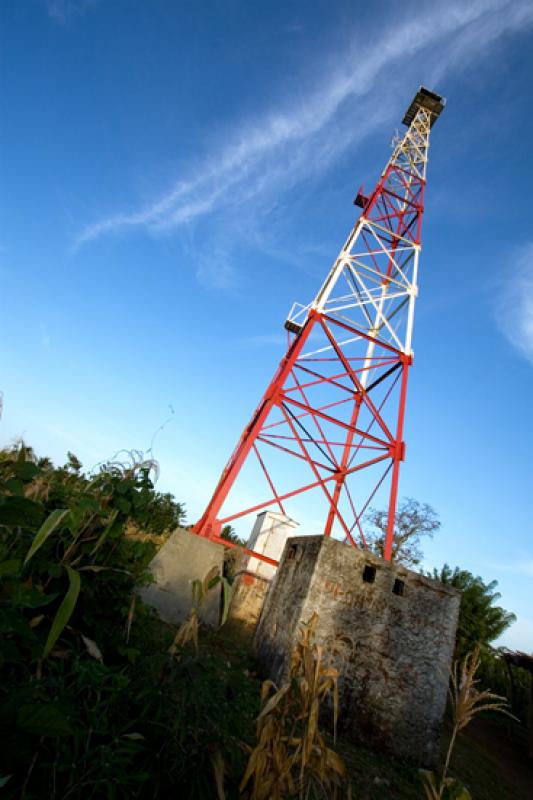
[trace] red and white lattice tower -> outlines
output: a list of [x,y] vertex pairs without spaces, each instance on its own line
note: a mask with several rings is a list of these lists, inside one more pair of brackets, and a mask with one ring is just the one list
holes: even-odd
[[[316,297],[307,307],[295,303],[285,324],[289,340],[287,352],[229,460],[205,512],[192,530],[197,534],[227,544],[220,536],[221,527],[240,518],[273,508],[291,516],[291,504],[309,498],[304,508],[315,521],[320,514],[320,529],[326,536],[335,535],[356,546],[366,546],[364,531],[365,514],[380,492],[387,491],[388,519],[384,557],[391,558],[400,465],[405,453],[403,434],[408,374],[413,360],[412,343],[415,302],[418,294],[417,277],[421,246],[420,241],[430,130],[445,105],[441,97],[421,87],[402,120],[409,127],[395,148],[373,191],[367,197],[360,191],[354,203],[363,209]],[[267,497],[256,495],[258,484],[255,478],[253,502],[235,486],[252,460],[262,476]]]

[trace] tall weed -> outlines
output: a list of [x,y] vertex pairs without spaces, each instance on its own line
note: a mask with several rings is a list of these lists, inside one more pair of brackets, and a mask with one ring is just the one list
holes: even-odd
[[477,688],[479,681],[476,676],[481,663],[480,648],[476,647],[473,651],[467,654],[462,661],[456,661],[452,667],[449,694],[452,712],[452,731],[442,772],[439,779],[435,773],[428,771],[422,771],[424,789],[427,800],[470,800],[470,792],[457,780],[448,776],[450,761],[458,733],[462,730],[479,714],[486,711],[500,712],[510,716],[508,702],[505,698],[488,690],[481,690]]
[[156,550],[149,537],[139,539],[125,534],[132,525],[143,526],[155,509],[158,534],[177,512],[174,504],[156,492],[151,479],[152,464],[104,465],[96,474],[86,475],[73,455],[63,467],[54,467],[47,459],[39,459],[24,445],[0,452],[0,716],[0,785],[3,798],[90,800],[184,796],[198,799],[217,795],[212,757],[219,752],[227,773],[236,783],[246,760],[239,743],[250,737],[257,706],[256,685],[240,670],[231,670],[220,655],[184,652],[179,662],[167,653],[176,631],[157,620],[135,596],[135,587],[149,579],[146,568]]
[[325,700],[332,699],[334,710],[333,737],[335,741],[338,710],[338,671],[326,662],[322,647],[313,642],[318,617],[315,613],[308,623],[302,625],[299,640],[292,656],[289,677],[280,688],[268,680],[263,683],[261,698],[262,709],[256,721],[257,744],[251,751],[241,785],[241,791],[247,790],[248,800],[281,800],[288,797],[309,798],[338,798],[343,794],[350,796],[348,776],[342,758],[327,744],[326,736],[320,729],[320,711]]

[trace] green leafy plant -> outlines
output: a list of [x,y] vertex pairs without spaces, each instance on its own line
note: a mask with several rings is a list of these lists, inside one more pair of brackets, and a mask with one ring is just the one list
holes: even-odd
[[[126,540],[123,527],[155,494],[147,483],[146,472],[133,470],[122,474],[116,469],[86,476],[73,455],[65,466],[56,469],[47,459],[38,459],[31,449],[22,444],[0,453],[0,626],[1,655],[0,727],[9,745],[0,756],[3,772],[12,774],[4,791],[15,796],[22,791],[31,797],[33,781],[41,780],[48,758],[55,764],[55,781],[61,773],[61,758],[52,759],[53,740],[62,738],[61,754],[82,738],[89,724],[72,697],[87,667],[85,662],[104,661],[117,697],[120,693],[124,660],[135,657],[135,648],[128,648],[123,637],[125,609],[137,583],[144,581],[145,567],[155,551],[151,545]],[[140,746],[125,740],[119,747],[123,757]],[[95,701],[101,711],[102,692]]]
[[461,604],[457,631],[456,658],[462,658],[478,645],[486,650],[490,643],[499,637],[516,619],[515,615],[496,605],[496,601],[500,598],[500,594],[496,591],[498,584],[496,580],[486,583],[481,577],[456,567],[452,570],[446,563],[441,570],[434,570],[430,576],[443,583],[457,588],[461,593]]
[[[70,453],[66,464],[57,467],[22,444],[0,452],[0,717],[2,798],[60,797],[75,800],[182,796],[201,798],[215,796],[226,776],[236,784],[246,758],[239,744],[250,737],[257,704],[257,685],[241,670],[230,669],[225,655],[210,652],[200,641],[198,652],[186,647],[179,660],[169,653],[176,630],[158,620],[139,600],[134,589],[150,579],[146,568],[155,553],[157,537],[150,530],[151,515],[163,506],[167,520],[175,521],[153,486],[153,462],[104,463],[94,474],[85,474],[79,461]],[[215,575],[195,586],[197,603],[202,601]],[[131,528],[147,525],[150,534],[139,537],[128,535]],[[156,514],[158,531],[162,529],[163,517]]]
[[232,593],[232,588],[226,578],[219,574],[218,568],[214,566],[202,580],[196,578],[192,583],[192,606],[190,614],[184,622],[180,625],[169,651],[171,655],[179,656],[181,649],[191,642],[198,655],[199,610],[206,600],[209,594],[216,586],[221,585],[223,605],[221,613],[220,625],[223,625],[227,619]]

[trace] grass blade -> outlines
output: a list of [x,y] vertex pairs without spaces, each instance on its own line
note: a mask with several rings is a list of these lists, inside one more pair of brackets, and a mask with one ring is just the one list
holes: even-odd
[[103,543],[109,534],[114,524],[119,512],[118,509],[112,511],[107,524],[104,530],[98,539],[90,554],[92,557]]
[[48,517],[41,526],[32,543],[24,560],[24,566],[31,558],[60,524],[69,512],[69,509],[55,509]]
[[213,769],[217,792],[217,800],[225,800],[226,798],[224,787],[224,761],[220,750],[217,750],[211,757],[211,761]]
[[43,654],[43,658],[47,658],[68,622],[74,610],[78,597],[80,589],[80,576],[78,572],[67,565],[65,565],[69,578],[69,587],[65,596],[54,618],[45,646]]

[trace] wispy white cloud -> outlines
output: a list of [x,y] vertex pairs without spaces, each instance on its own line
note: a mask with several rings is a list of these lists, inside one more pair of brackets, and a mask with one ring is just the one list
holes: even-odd
[[437,82],[445,75],[454,70],[465,69],[488,51],[493,59],[495,55],[494,46],[498,41],[505,41],[507,36],[521,30],[525,30],[533,21],[533,7],[529,0],[517,0],[516,2],[505,0],[481,2],[477,7],[482,12],[474,17],[471,24],[458,25],[456,30],[446,43],[445,58],[437,58],[431,69],[431,79]]
[[[349,148],[353,148],[390,114],[390,107],[395,105],[398,67],[416,63],[413,58],[424,51],[425,75],[441,74],[448,69],[455,69],[465,61],[486,50],[497,38],[533,22],[533,4],[520,0],[484,0],[479,2],[427,6],[422,14],[419,7],[403,24],[395,23],[378,38],[363,45],[359,42],[352,53],[339,53],[339,60],[319,86],[309,90],[304,100],[288,103],[252,119],[238,121],[234,131],[215,147],[196,171],[179,179],[167,192],[133,212],[125,211],[106,217],[84,227],[75,238],[74,249],[109,234],[141,228],[154,235],[171,232],[204,216],[222,213],[236,219],[294,187],[307,177],[322,173]],[[228,285],[231,270],[226,257],[225,277],[221,283]],[[212,275],[200,266],[200,278]],[[220,281],[220,272],[214,271],[212,278]],[[376,104],[377,84],[381,102]]]
[[48,14],[53,20],[61,25],[66,25],[73,19],[81,16],[101,0],[43,0]]
[[506,272],[506,282],[501,288],[500,299],[497,308],[497,317],[499,326],[508,340],[518,352],[533,364],[533,241],[517,251],[513,264]]
[[484,563],[484,566],[493,570],[516,575],[520,575],[533,578],[533,558],[524,557],[526,558],[509,561],[497,562],[489,561]]
[[196,275],[199,281],[208,288],[217,289],[231,289],[235,283],[235,272],[234,263],[230,253],[225,247],[220,246],[197,253],[195,257],[196,269]]

